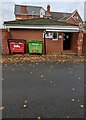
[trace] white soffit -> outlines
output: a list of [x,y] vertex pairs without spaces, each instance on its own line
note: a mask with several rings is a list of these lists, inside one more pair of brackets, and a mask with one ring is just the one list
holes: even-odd
[[10,25],[6,25],[5,28],[19,29],[43,29],[41,30],[46,29],[46,31],[69,31],[78,32],[79,31],[79,27],[77,26],[31,26],[33,25],[27,26],[23,26],[25,25],[21,26],[15,25],[16,26]]

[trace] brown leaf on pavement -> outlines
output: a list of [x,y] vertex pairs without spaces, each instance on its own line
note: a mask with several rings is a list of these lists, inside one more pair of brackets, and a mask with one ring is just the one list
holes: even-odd
[[72,98],[72,102],[76,101],[74,100],[76,99]]
[[84,108],[84,105],[82,104],[79,106],[82,108]]
[[0,111],[1,111],[6,107],[1,106],[0,107]]
[[14,71],[14,69],[11,70]]
[[28,105],[24,104],[23,107],[26,108],[27,106]]
[[72,88],[72,91],[76,90],[74,89],[76,88]]
[[42,78],[45,76],[41,75],[41,79]]

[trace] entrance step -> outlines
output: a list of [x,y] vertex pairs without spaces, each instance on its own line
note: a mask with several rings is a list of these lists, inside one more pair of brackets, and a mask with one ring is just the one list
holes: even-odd
[[76,55],[76,53],[71,50],[65,50],[61,53],[63,54],[74,55]]

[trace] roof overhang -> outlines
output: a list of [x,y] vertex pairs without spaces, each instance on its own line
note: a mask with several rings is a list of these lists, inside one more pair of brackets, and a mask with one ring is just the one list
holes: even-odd
[[72,29],[46,29],[47,32],[78,32],[78,30]]
[[51,25],[7,25],[9,24],[5,25],[5,28],[12,29],[37,29],[35,30],[39,29],[53,32],[53,31],[62,32],[79,32],[79,27],[77,26],[65,26],[53,25],[49,26]]
[[86,29],[84,29],[84,33],[86,33]]

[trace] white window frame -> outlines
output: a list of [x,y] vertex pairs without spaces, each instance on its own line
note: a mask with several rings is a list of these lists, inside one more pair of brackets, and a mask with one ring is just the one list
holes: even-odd
[[[51,32],[47,32],[45,36],[45,38],[52,39],[53,37],[53,33]],[[44,37],[44,32],[43,34],[43,39]],[[47,35],[47,33],[48,33],[48,34]]]
[[57,33],[57,38],[56,39],[52,38],[53,41],[57,41],[58,39],[58,32],[52,32],[54,33],[52,34]]

